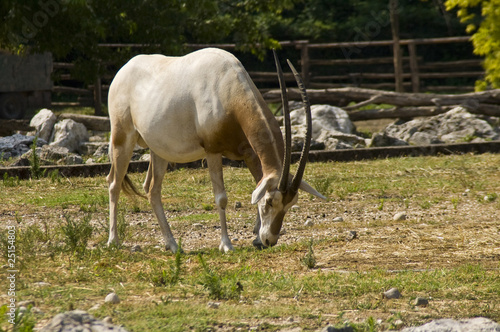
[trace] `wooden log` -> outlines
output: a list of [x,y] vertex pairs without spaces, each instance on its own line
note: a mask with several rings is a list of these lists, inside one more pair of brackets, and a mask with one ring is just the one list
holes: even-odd
[[[399,93],[390,91],[386,91],[351,87],[346,88],[330,89],[308,89],[307,92],[311,103],[320,103],[335,104],[339,101],[344,100],[359,102],[367,101],[377,96],[376,103],[405,107],[410,106],[433,106],[456,105],[464,104],[473,101],[478,103],[493,104],[500,104],[500,89],[491,90],[480,92],[452,95],[454,94],[415,93]],[[280,90],[271,90],[264,94],[264,98],[268,101],[280,101]],[[288,90],[290,100],[301,100],[300,91],[294,87]],[[355,109],[365,105],[364,103],[360,103],[349,108]]]
[[28,131],[32,131],[36,128],[31,127],[30,124],[30,120],[26,120],[0,119],[0,137],[13,135],[15,132],[19,131],[28,132]]
[[418,107],[397,107],[382,109],[373,109],[352,111],[348,111],[349,117],[352,121],[356,121],[380,119],[386,119],[409,118],[433,116],[447,112],[452,109],[459,106],[465,107],[470,113],[476,114],[480,114],[498,117],[500,116],[500,106],[488,104],[481,104],[473,105],[471,104],[467,105],[452,105],[441,107],[424,106]]
[[87,129],[91,130],[100,131],[110,131],[110,124],[109,117],[99,116],[84,115],[78,114],[64,113],[59,116],[59,119],[71,119],[77,122],[81,123],[85,125]]

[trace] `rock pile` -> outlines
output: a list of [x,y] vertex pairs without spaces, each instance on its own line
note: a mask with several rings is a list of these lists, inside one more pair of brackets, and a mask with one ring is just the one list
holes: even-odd
[[372,138],[371,146],[417,145],[423,145],[449,143],[470,142],[482,142],[490,140],[496,140],[500,138],[500,128],[492,126],[488,121],[482,119],[478,116],[470,113],[463,107],[457,107],[445,113],[436,116],[405,121],[401,120],[387,126],[383,132],[375,134]]
[[110,324],[104,321],[101,321],[84,311],[80,310],[75,310],[56,315],[50,322],[50,323],[41,329],[41,332],[68,332],[73,331],[106,332],[128,332],[124,328]]
[[[382,132],[374,134],[371,139],[362,138],[349,118],[348,113],[341,109],[330,105],[312,105],[312,137],[311,150],[329,150],[387,146],[410,145],[425,145],[443,143],[478,142],[500,139],[500,128],[497,123],[492,125],[492,121],[487,121],[480,116],[469,113],[464,107],[457,107],[446,113],[431,117],[414,119],[407,121],[399,120],[386,127]],[[56,117],[49,109],[43,109],[32,119],[30,125],[37,130],[27,136],[17,134],[12,136],[0,138],[0,160],[22,157],[12,165],[22,166],[29,165],[30,148],[36,135],[38,138],[37,153],[42,160],[40,164],[73,164],[84,163],[81,155],[90,156],[86,163],[92,163],[107,160],[108,144],[102,136],[90,136],[86,127],[82,124],[70,119],[65,119],[58,122]],[[305,121],[305,113],[301,103],[292,102],[290,106],[291,110],[292,140],[292,151],[301,151],[306,128]],[[147,151],[137,148],[133,159],[149,160],[140,156]]]

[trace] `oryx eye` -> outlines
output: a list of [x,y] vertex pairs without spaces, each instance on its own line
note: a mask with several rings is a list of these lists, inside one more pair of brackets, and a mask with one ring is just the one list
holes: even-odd
[[273,207],[273,200],[270,198],[266,200],[266,204],[271,207]]

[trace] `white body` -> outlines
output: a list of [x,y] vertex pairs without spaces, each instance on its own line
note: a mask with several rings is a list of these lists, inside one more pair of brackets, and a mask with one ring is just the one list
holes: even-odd
[[[110,87],[108,101],[111,125],[110,156],[112,167],[108,177],[110,197],[110,234],[108,244],[118,243],[116,227],[116,212],[119,194],[135,143],[151,149],[151,160],[144,187],[160,225],[168,249],[176,252],[177,246],[166,220],[161,201],[161,183],[169,162],[183,163],[206,158],[214,190],[216,204],[221,218],[222,238],[220,249],[224,251],[231,250],[232,246],[227,234],[225,211],[227,200],[222,177],[222,155],[232,159],[245,160],[254,178],[262,184],[267,183],[258,200],[275,186],[274,179],[279,176],[283,157],[283,141],[279,126],[258,91],[240,62],[230,53],[217,49],[205,49],[180,57],[168,57],[160,55],[139,55],[130,60],[117,74]],[[260,229],[260,239],[267,238],[263,233],[266,223]],[[271,238],[271,245],[277,242],[277,235]],[[259,212],[263,222],[265,217]]]

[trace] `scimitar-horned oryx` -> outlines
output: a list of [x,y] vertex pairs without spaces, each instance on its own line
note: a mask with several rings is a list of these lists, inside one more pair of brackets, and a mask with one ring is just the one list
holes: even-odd
[[289,173],[291,144],[290,124],[286,92],[279,63],[276,58],[282,91],[286,128],[286,149],[279,125],[243,66],[232,54],[219,49],[207,48],[179,57],[168,57],[161,55],[139,55],[133,58],[118,71],[109,89],[108,105],[111,124],[110,150],[111,169],[107,179],[109,186],[110,227],[108,245],[118,244],[117,223],[117,206],[121,188],[127,193],[137,193],[126,173],[136,143],[143,147],[149,147],[151,154],[150,164],[143,187],[158,221],[168,249],[175,253],[178,247],[166,219],[161,200],[161,185],[169,162],[184,163],[206,158],[221,225],[221,243],[219,249],[225,252],[233,249],[226,227],[226,214],[227,198],[223,181],[222,156],[235,160],[244,160],[258,185],[252,194],[251,204],[258,204],[258,214],[254,232],[258,234],[253,245],[266,247],[276,245],[285,213],[297,200],[299,188],[320,198],[326,198],[302,180],[307,160],[311,135],[311,115],[306,93],[300,78],[292,66],[304,99],[308,122],[306,138],[297,172],[293,178]]

